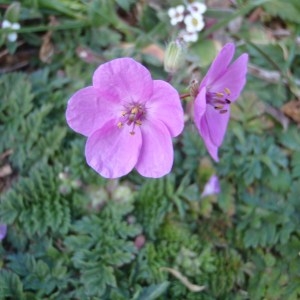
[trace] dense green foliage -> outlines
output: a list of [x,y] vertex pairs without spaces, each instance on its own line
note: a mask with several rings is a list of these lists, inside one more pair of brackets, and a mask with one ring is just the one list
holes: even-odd
[[[284,4],[281,0],[259,1],[236,1],[237,5],[221,14],[216,8],[208,10],[207,16],[218,17],[218,22],[201,34],[199,41],[186,50],[186,71],[174,75],[173,83],[179,91],[185,91],[191,78],[190,70],[201,70],[202,76],[213,58],[210,49],[219,35],[234,38],[239,45],[238,52],[249,52],[251,65],[278,73],[278,80],[261,79],[249,74],[245,91],[233,108],[231,123],[220,153],[220,164],[213,164],[192,122],[188,121],[183,134],[174,141],[175,159],[172,174],[160,179],[144,179],[134,172],[119,180],[105,180],[87,166],[84,156],[85,138],[72,132],[66,125],[64,114],[68,97],[78,89],[91,82],[92,72],[98,64],[115,57],[132,56],[147,65],[156,79],[166,77],[158,57],[144,50],[150,44],[162,47],[174,32],[168,21],[167,10],[174,1],[167,1],[162,8],[152,0],[150,6],[140,1],[117,0],[70,1],[23,0],[19,22],[23,24],[19,35],[26,45],[36,51],[41,45],[50,14],[60,21],[60,30],[53,31],[52,40],[55,50],[51,64],[42,63],[36,56],[29,57],[26,69],[16,72],[3,72],[0,78],[0,170],[7,165],[11,166],[12,173],[0,176],[0,223],[8,224],[8,234],[1,244],[0,299],[28,300],[41,299],[74,299],[151,300],[155,299],[220,300],[246,299],[295,300],[300,298],[300,140],[299,125],[283,116],[279,109],[286,103],[300,96],[299,81],[300,50],[299,45],[299,22],[300,6],[297,0]],[[220,194],[201,198],[201,192],[211,173],[219,176],[222,190]],[[266,34],[279,24],[290,34],[279,39]],[[227,25],[236,17],[242,17],[242,23],[238,33],[229,31]],[[78,46],[92,52],[92,59],[88,62],[78,56]],[[250,16],[258,8],[265,13],[257,22],[250,22]],[[1,38],[2,50],[7,48],[16,55],[23,50],[6,44]],[[200,292],[194,287],[205,286]]]

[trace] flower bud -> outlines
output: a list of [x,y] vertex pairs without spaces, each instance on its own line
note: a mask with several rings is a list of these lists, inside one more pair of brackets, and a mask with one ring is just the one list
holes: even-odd
[[20,10],[21,6],[19,2],[14,2],[10,4],[6,10],[5,14],[3,19],[6,20],[11,21],[9,22],[14,23],[18,22],[20,13]]
[[184,46],[182,42],[178,40],[169,43],[166,49],[164,60],[164,68],[166,72],[173,74],[178,70],[181,64],[183,57]]

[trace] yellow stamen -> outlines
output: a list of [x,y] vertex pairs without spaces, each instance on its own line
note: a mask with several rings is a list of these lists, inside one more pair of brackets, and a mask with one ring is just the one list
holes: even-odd
[[135,114],[131,113],[129,116],[129,121],[133,122],[135,118]]
[[128,113],[126,111],[122,111],[121,114],[123,116],[124,116]]
[[122,122],[118,122],[117,126],[119,127],[117,128],[122,128],[123,127],[123,123]]
[[195,18],[192,19],[192,24],[195,26],[199,25],[198,24],[198,20]]
[[139,110],[138,107],[133,107],[131,110],[132,115],[133,114],[137,114]]
[[223,98],[224,94],[220,92],[217,92],[216,95],[217,97],[222,98]]
[[224,105],[224,101],[222,100],[215,100],[215,103],[218,104]]
[[220,110],[224,108],[224,105],[218,105],[220,104],[214,106],[214,108],[218,110]]
[[224,90],[227,95],[230,95],[231,93],[230,89],[229,88],[225,88]]
[[143,123],[139,120],[138,119],[135,123],[136,125],[141,126],[142,124]]

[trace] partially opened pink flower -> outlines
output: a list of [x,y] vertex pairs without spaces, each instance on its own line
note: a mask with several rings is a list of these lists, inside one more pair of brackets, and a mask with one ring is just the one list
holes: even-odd
[[246,82],[247,65],[248,61],[248,55],[245,53],[240,56],[230,65],[232,59],[235,51],[235,46],[231,43],[227,43],[222,49],[212,64],[206,75],[202,81],[197,92],[194,104],[194,120],[197,128],[203,140],[208,151],[214,160],[218,162],[218,149],[222,144],[226,131],[230,115],[230,104],[237,100]]
[[201,197],[204,197],[214,195],[220,193],[221,190],[219,180],[217,176],[216,175],[212,175],[207,182],[204,187],[203,191],[201,195]]
[[134,168],[143,176],[156,178],[165,175],[170,172],[173,162],[173,149],[171,137],[179,135],[183,129],[183,111],[177,91],[169,84],[161,80],[152,80],[150,72],[141,64],[130,58],[119,58],[106,63],[97,68],[93,76],[93,85],[79,90],[69,99],[66,115],[67,122],[73,130],[88,137],[85,149],[87,163],[101,175],[107,178],[116,178],[127,174]]
[[5,224],[0,224],[0,241],[4,239],[7,233],[7,225]]

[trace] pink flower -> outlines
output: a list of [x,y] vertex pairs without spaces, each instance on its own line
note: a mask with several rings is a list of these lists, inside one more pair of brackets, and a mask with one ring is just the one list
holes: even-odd
[[204,188],[203,193],[202,191],[201,197],[204,197],[217,194],[220,193],[221,189],[220,190],[220,185],[218,177],[216,175],[212,175],[205,185]]
[[173,162],[173,149],[171,137],[179,135],[183,129],[183,111],[177,91],[169,84],[161,80],[152,80],[150,72],[141,64],[130,58],[119,58],[106,63],[97,68],[93,76],[93,85],[79,90],[69,99],[66,115],[67,122],[73,130],[88,137],[85,149],[87,163],[97,172],[105,178],[116,178],[127,174],[134,168],[143,176],[157,178],[165,175],[170,172]]
[[214,160],[218,162],[218,149],[222,144],[226,131],[230,115],[230,104],[237,100],[246,82],[247,65],[248,61],[248,55],[245,53],[238,58],[230,65],[229,65],[233,57],[235,50],[234,44],[228,42],[222,49],[213,62],[210,68],[201,83],[197,92],[194,105],[194,120],[197,128],[203,140],[208,151]]
[[5,224],[0,224],[0,241],[4,239],[7,233],[7,225]]

